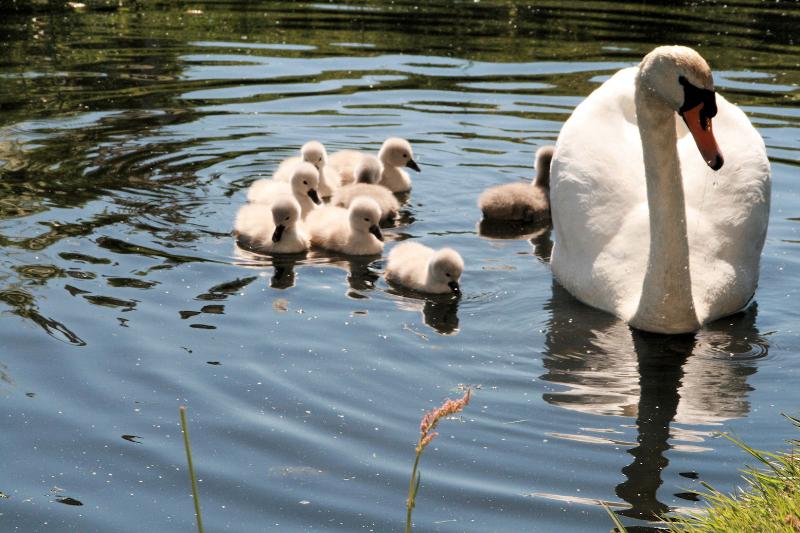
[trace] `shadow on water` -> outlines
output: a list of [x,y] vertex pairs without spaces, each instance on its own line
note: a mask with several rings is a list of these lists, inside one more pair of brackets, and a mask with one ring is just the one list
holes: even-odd
[[348,289],[346,295],[353,299],[369,299],[368,293],[375,289],[375,283],[381,275],[373,269],[374,264],[380,259],[381,255],[354,256],[342,255],[325,250],[315,250],[309,253],[309,258],[314,265],[323,265],[336,268],[347,272]]
[[240,240],[235,247],[234,251],[235,263],[240,266],[260,270],[271,267],[273,268],[273,274],[270,280],[270,287],[276,289],[287,289],[295,286],[296,277],[295,270],[295,266],[306,257],[307,253],[291,254],[284,254],[272,256],[257,253],[252,249],[248,248],[248,243]]
[[659,500],[657,492],[663,482],[662,473],[669,463],[664,453],[679,446],[669,441],[682,439],[681,431],[674,424],[717,426],[725,421],[746,416],[751,408],[746,396],[752,389],[746,380],[756,372],[756,361],[768,354],[768,343],[756,326],[757,307],[754,303],[745,311],[718,321],[691,335],[666,336],[637,331],[610,315],[588,308],[573,298],[565,289],[554,283],[552,298],[548,306],[552,314],[547,333],[543,364],[548,371],[540,377],[545,381],[566,386],[566,391],[544,394],[545,401],[563,408],[598,415],[635,417],[636,444],[627,451],[634,459],[621,470],[626,479],[616,487],[616,494],[631,506],[616,513],[641,520],[653,520],[669,512],[671,508]]
[[424,324],[443,335],[456,335],[459,331],[459,324],[458,309],[461,298],[451,294],[436,295],[416,292],[400,286],[392,285],[385,293],[392,296],[398,308],[405,311],[421,312]]
[[0,290],[0,301],[11,307],[14,314],[22,318],[27,319],[34,323],[41,328],[50,336],[56,339],[67,342],[76,346],[85,346],[86,342],[63,323],[51,317],[44,316],[39,310],[33,297],[30,292],[18,287],[7,287]]
[[550,221],[534,221],[530,222],[510,221],[495,221],[483,219],[478,224],[478,235],[482,238],[508,240],[529,240],[533,247],[533,253],[541,263],[549,263],[553,245],[551,237],[552,225]]

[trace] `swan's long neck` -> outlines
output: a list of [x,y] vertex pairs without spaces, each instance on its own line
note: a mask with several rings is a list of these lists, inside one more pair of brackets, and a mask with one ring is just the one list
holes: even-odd
[[674,333],[698,330],[699,324],[692,297],[684,190],[677,149],[675,113],[664,101],[638,85],[636,93],[636,112],[643,147],[650,225],[650,244],[648,264],[644,279],[642,294],[636,314],[630,321],[632,326],[651,331]]

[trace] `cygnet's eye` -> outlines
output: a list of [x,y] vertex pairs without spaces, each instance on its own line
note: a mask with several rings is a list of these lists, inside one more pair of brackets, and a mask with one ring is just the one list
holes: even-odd
[[365,216],[364,221],[370,222],[370,220],[367,216],[366,218]]
[[408,158],[408,154],[406,153],[404,153],[403,156],[404,158]]
[[318,162],[322,162],[322,158],[320,155],[320,159],[319,157]]
[[307,181],[303,181],[303,184],[306,185],[309,183]]
[[290,216],[286,216],[284,220],[288,221],[290,218]]
[[447,277],[451,277],[451,274],[449,273],[445,273],[446,278]]

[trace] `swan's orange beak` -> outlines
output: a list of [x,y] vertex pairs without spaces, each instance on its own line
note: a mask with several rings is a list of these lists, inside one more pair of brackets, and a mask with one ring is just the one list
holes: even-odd
[[714,170],[718,170],[722,167],[724,162],[723,158],[712,131],[712,123],[711,118],[702,113],[704,102],[686,111],[681,113],[681,115],[690,131],[705,162]]

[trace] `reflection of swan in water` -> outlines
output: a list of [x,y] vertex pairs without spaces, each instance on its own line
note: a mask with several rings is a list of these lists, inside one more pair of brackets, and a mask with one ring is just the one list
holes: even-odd
[[566,386],[566,391],[545,394],[544,399],[551,404],[585,413],[636,417],[637,445],[627,451],[635,459],[622,470],[627,479],[617,486],[617,495],[630,504],[631,508],[617,512],[626,516],[649,520],[670,510],[655,495],[662,483],[661,472],[669,463],[664,453],[673,447],[669,437],[675,438],[677,428],[669,429],[672,423],[718,425],[727,420],[746,416],[749,411],[747,377],[757,372],[753,361],[766,355],[768,344],[755,327],[756,305],[743,312],[710,324],[693,335],[667,336],[634,331],[622,320],[582,305],[555,282],[549,308],[551,314],[543,362],[546,372],[540,379]]
[[270,287],[277,289],[287,289],[295,286],[295,273],[294,268],[298,261],[306,257],[306,253],[296,254],[284,254],[273,256],[268,256],[255,253],[240,247],[237,245],[234,249],[234,256],[238,259],[235,262],[238,266],[260,270],[271,267],[273,268],[273,275],[270,281]]
[[479,236],[490,239],[519,240],[525,239],[530,241],[533,246],[534,255],[543,263],[549,263],[553,245],[551,238],[552,225],[549,221],[541,222],[524,222],[482,220],[478,224],[478,232]]
[[442,335],[456,335],[459,331],[458,309],[460,298],[453,295],[431,295],[423,294],[400,287],[391,286],[386,292],[395,302],[398,308],[402,310],[422,313],[424,323]]

